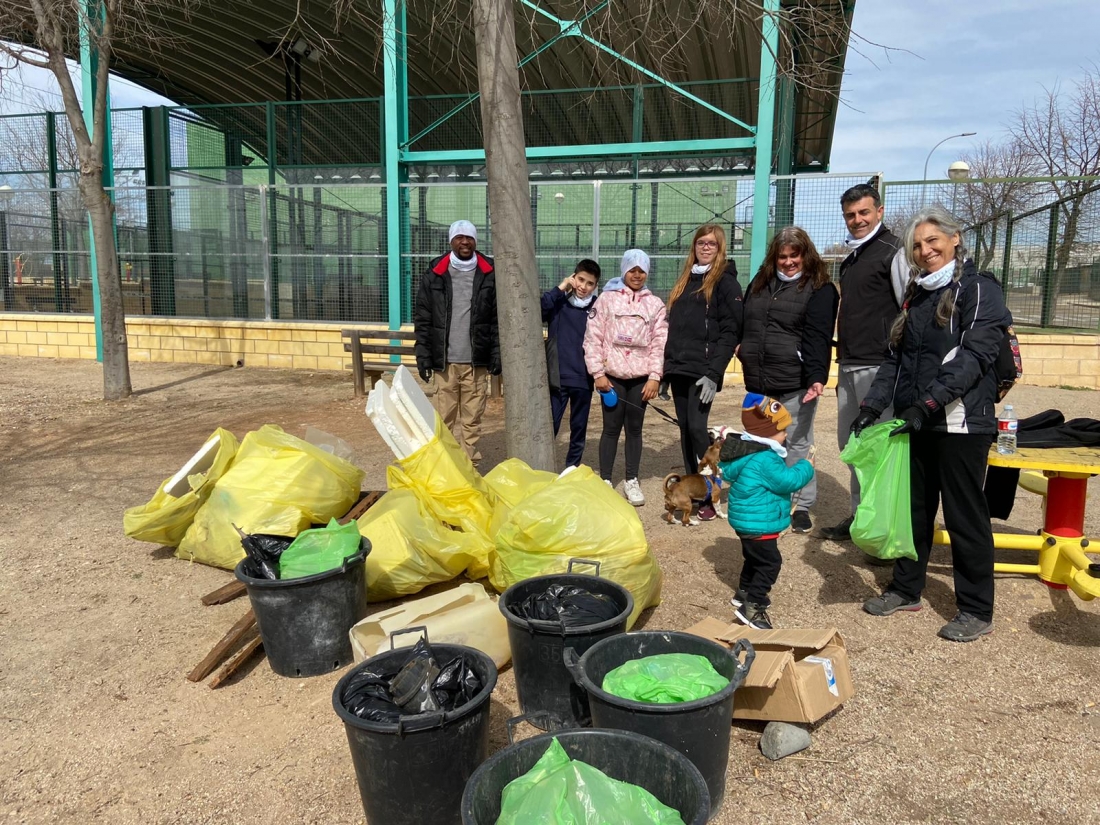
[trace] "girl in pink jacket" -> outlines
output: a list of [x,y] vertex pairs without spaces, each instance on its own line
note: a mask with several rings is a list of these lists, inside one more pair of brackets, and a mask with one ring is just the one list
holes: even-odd
[[591,311],[584,340],[585,362],[597,390],[604,393],[613,388],[619,400],[613,407],[603,406],[603,429],[599,447],[600,475],[609,485],[616,456],[618,440],[625,423],[626,433],[626,472],[623,493],[631,504],[641,507],[645,502],[638,479],[642,445],[642,430],[646,403],[657,395],[663,367],[664,349],[668,330],[665,304],[645,287],[650,267],[649,257],[643,250],[631,249],[624,253],[620,266],[621,278],[609,282]]

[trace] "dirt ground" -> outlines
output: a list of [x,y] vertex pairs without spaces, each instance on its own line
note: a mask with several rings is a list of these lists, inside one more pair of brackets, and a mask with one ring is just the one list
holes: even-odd
[[[262,659],[217,691],[183,678],[246,608],[243,601],[203,608],[198,597],[231,580],[229,572],[176,560],[169,551],[123,537],[122,511],[145,500],[220,425],[239,435],[268,422],[298,435],[310,424],[352,443],[368,489],[383,488],[388,453],[352,396],[350,378],[341,374],[133,365],[135,397],[121,405],[100,402],[100,371],[90,362],[0,358],[0,652],[0,821],[14,823],[361,823],[363,817],[342,725],[330,706],[337,674],[301,680],[277,678]],[[785,565],[774,594],[773,619],[783,627],[837,626],[850,649],[857,696],[814,730],[811,750],[774,764],[757,748],[762,723],[734,724],[725,805],[714,823],[1100,823],[1100,604],[1048,589],[1033,577],[999,576],[995,634],[970,645],[951,644],[934,633],[954,613],[948,551],[934,553],[924,611],[881,619],[862,614],[858,605],[886,582],[889,571],[865,565],[858,550],[807,535],[782,538]],[[722,520],[687,529],[659,522],[658,480],[678,462],[677,430],[654,414],[646,420],[643,488],[651,502],[638,512],[665,574],[664,604],[642,617],[646,628],[685,628],[707,615],[733,620],[728,604],[740,566],[738,542]],[[845,515],[848,476],[835,447],[835,402],[830,393],[818,413],[819,527]],[[1022,415],[1057,406],[1069,415],[1100,416],[1097,393],[1018,387],[1011,398]],[[504,719],[518,712],[511,670],[502,673],[492,705],[493,750],[504,746]],[[502,407],[494,401],[487,420],[486,468],[504,458]],[[1041,519],[1038,499],[1021,492],[1009,528],[1032,533]],[[737,390],[720,394],[711,422],[737,422]],[[1100,507],[1089,507],[1089,530],[1100,535]],[[599,418],[595,415],[587,456],[594,457]]]

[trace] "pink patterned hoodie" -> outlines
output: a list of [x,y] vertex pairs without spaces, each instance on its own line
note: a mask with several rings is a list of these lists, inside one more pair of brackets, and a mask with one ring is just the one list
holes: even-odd
[[636,293],[618,279],[608,283],[593,306],[585,333],[584,348],[586,368],[593,378],[597,379],[606,374],[619,379],[645,377],[654,380],[661,380],[668,329],[665,304],[646,287]]

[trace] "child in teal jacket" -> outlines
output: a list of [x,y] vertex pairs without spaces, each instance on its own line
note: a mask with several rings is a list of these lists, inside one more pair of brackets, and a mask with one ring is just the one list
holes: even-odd
[[777,542],[779,534],[790,526],[791,518],[791,494],[805,486],[813,478],[814,469],[810,462],[803,459],[788,468],[784,443],[791,416],[779,401],[751,392],[743,401],[742,420],[745,432],[727,434],[721,450],[719,468],[722,476],[730,485],[727,506],[729,522],[741,541],[744,560],[737,591],[732,601],[738,619],[748,626],[761,629],[773,628],[766,609],[770,606],[769,594],[778,577],[782,562]]

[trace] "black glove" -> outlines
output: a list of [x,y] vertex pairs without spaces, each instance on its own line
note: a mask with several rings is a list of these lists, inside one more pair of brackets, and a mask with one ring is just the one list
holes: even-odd
[[880,414],[866,407],[861,407],[858,415],[850,427],[850,433],[859,437],[863,430],[868,427],[874,425]]
[[488,369],[489,374],[493,376],[497,376],[501,375],[502,371],[502,366],[499,362],[491,363]]
[[919,432],[932,413],[932,409],[927,405],[922,403],[910,406],[905,410],[898,417],[904,420],[904,423],[891,431],[890,435],[895,436],[907,433],[915,433]]
[[662,379],[659,385],[658,393],[658,397],[666,401],[671,400],[670,391],[670,381],[667,379]]
[[423,366],[418,367],[419,376],[423,382],[428,383],[432,380],[433,372],[429,367]]

